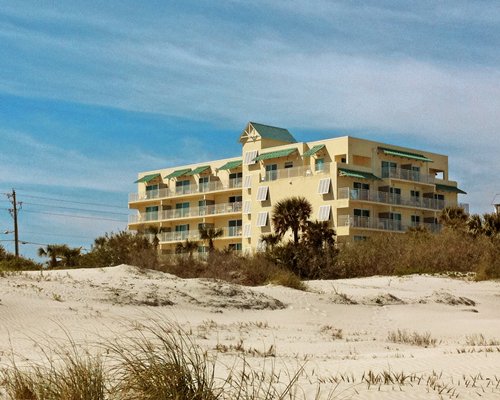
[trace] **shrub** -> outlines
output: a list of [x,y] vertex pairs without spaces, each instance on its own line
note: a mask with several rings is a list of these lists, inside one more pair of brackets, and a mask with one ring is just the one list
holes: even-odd
[[104,236],[96,238],[90,252],[82,256],[80,263],[83,267],[104,267],[122,264],[129,264],[144,268],[157,268],[158,264],[158,260],[157,253],[153,245],[144,236],[123,231],[117,233],[105,234]]

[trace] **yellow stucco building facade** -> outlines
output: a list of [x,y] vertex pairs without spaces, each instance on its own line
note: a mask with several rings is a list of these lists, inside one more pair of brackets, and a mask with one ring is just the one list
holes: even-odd
[[[273,232],[271,221],[273,205],[278,201],[291,196],[305,196],[313,206],[312,219],[329,222],[336,231],[339,241],[364,239],[376,232],[402,233],[411,227],[424,226],[430,231],[439,231],[438,216],[443,207],[458,205],[458,194],[466,194],[449,177],[448,156],[346,136],[311,142],[297,142],[287,129],[249,122],[240,136],[242,153],[233,158],[211,161],[139,173],[137,182],[138,190],[129,196],[129,208],[137,211],[129,220],[129,230],[146,231],[148,227],[155,227],[159,232],[159,250],[165,254],[174,253],[177,244],[186,240],[199,241],[199,227],[203,225],[223,229],[223,234],[214,241],[216,249],[226,248],[238,251],[256,251],[261,247],[261,235]],[[199,252],[207,251],[200,241]]]

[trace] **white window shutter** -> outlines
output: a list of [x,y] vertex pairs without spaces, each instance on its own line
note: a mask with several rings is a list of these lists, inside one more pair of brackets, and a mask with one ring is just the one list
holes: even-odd
[[252,185],[252,176],[250,175],[248,175],[244,177],[243,187],[246,189],[250,189]]
[[268,186],[260,186],[258,189],[257,197],[257,201],[263,201],[267,200],[268,194]]
[[250,214],[251,212],[251,201],[245,201],[243,205],[243,213],[246,214]]
[[329,205],[322,205],[324,206],[320,206],[318,214],[318,220],[321,221],[328,221],[330,218],[331,206]]
[[331,178],[324,178],[319,181],[318,190],[318,194],[328,194],[330,190],[330,186]]
[[253,150],[253,151],[246,152],[245,155],[244,164],[246,165],[250,165],[255,164],[255,161],[254,161],[258,154],[258,152],[257,150]]
[[251,236],[251,224],[245,224],[243,228],[243,237],[246,238],[250,238]]
[[259,227],[263,227],[267,225],[268,216],[268,212],[259,212],[258,215],[257,222],[257,226]]

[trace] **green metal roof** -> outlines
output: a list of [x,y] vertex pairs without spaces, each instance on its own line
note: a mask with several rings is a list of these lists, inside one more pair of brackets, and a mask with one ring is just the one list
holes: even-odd
[[153,174],[147,175],[143,177],[142,177],[134,182],[135,183],[147,183],[157,178],[158,177],[160,177],[160,175],[158,172],[157,174]]
[[432,160],[421,154],[412,153],[400,150],[391,149],[382,147],[379,147],[379,150],[383,151],[384,154],[389,155],[406,158],[413,159],[421,161],[432,162]]
[[297,141],[287,129],[265,125],[260,123],[250,122],[250,123],[259,134],[262,138],[269,139],[291,143],[296,143]]
[[205,166],[202,166],[198,167],[191,171],[185,174],[187,176],[197,175],[205,171],[211,167],[208,165]]
[[242,165],[243,160],[238,160],[234,161],[230,161],[225,164],[219,168],[217,169],[220,170],[228,170],[236,168]]
[[289,149],[279,150],[262,154],[255,158],[255,162],[264,160],[277,158],[284,157],[288,156],[297,151],[297,148],[291,148]]
[[466,192],[462,190],[457,187],[453,186],[440,184],[436,184],[436,190],[442,191],[445,192],[453,192],[463,194],[467,194]]
[[324,148],[326,146],[323,144],[319,144],[321,145],[316,145],[307,151],[303,153],[303,157],[309,157],[313,155],[319,151],[320,150]]
[[342,168],[338,168],[339,174],[341,176],[356,178],[362,179],[375,180],[381,180],[378,177],[370,173],[358,171]]
[[191,169],[189,168],[187,169],[183,169],[174,171],[165,177],[165,179],[168,179],[177,178],[187,174],[187,173],[191,171]]

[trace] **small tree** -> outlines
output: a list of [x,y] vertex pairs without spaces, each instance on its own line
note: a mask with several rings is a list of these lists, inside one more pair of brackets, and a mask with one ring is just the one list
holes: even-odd
[[462,207],[456,206],[448,206],[443,209],[440,214],[439,219],[440,223],[444,225],[445,227],[450,229],[455,230],[465,231],[467,226],[468,215]]
[[209,226],[201,225],[199,228],[200,238],[206,242],[210,253],[214,252],[215,248],[214,244],[214,240],[222,236],[224,232],[221,228],[217,228]]
[[194,241],[190,241],[189,239],[186,239],[184,243],[178,243],[176,247],[176,253],[180,254],[187,253],[188,255],[188,259],[191,260],[193,259],[193,255],[194,251],[198,249],[198,243]]
[[304,197],[291,197],[277,202],[273,208],[272,221],[276,234],[283,237],[288,230],[291,230],[293,235],[293,241],[296,246],[299,242],[299,232],[304,230],[307,222],[312,212],[312,207],[309,201]]

